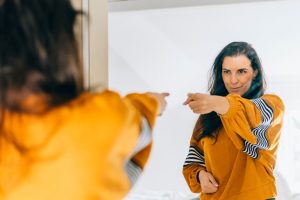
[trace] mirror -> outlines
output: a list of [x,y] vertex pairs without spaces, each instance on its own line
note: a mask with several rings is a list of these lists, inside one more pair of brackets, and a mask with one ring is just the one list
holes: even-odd
[[[197,117],[186,107],[182,105],[188,92],[206,92],[207,87],[208,73],[214,59],[220,50],[231,41],[246,41],[252,44],[257,51],[262,61],[267,80],[267,93],[277,93],[283,100],[286,107],[285,124],[282,133],[277,162],[276,170],[281,173],[292,193],[300,192],[300,151],[299,147],[300,137],[299,121],[300,107],[300,96],[298,92],[300,84],[299,74],[300,30],[299,22],[300,18],[300,2],[291,0],[275,1],[255,1],[244,3],[223,4],[225,1],[216,1],[212,4],[191,3],[184,6],[176,1],[161,1],[160,8],[157,0],[155,6],[148,1],[111,1],[109,16],[109,87],[123,93],[135,91],[167,91],[171,93],[168,107],[163,117],[159,118],[154,133],[154,143],[151,157],[144,173],[131,194],[140,194],[149,191],[157,194],[166,193],[170,195],[179,193],[190,194],[181,172],[183,163],[188,152],[189,141],[195,121]],[[141,6],[141,2],[148,3],[149,7]]]

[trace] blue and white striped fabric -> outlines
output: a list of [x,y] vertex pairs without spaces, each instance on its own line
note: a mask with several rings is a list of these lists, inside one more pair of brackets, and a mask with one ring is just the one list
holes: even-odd
[[148,145],[151,143],[152,139],[151,128],[147,119],[143,117],[142,120],[142,124],[141,126],[142,128],[137,145],[134,150],[133,154],[135,154],[142,150],[143,149]]
[[136,146],[132,154],[127,162],[125,166],[125,170],[127,174],[132,185],[134,185],[142,172],[142,168],[137,164],[133,161],[130,159],[132,158],[139,152],[144,149],[144,148],[150,144],[152,139],[151,128],[148,122],[145,118],[142,118],[141,132]]
[[132,186],[135,184],[142,172],[142,169],[135,163],[131,160],[130,160],[126,163],[125,168],[125,170]]
[[257,127],[252,130],[252,132],[257,138],[257,142],[256,144],[252,144],[247,141],[244,141],[245,148],[243,151],[251,157],[255,159],[259,158],[258,157],[258,149],[268,149],[269,147],[269,143],[266,136],[267,130],[270,126],[272,122],[273,118],[273,111],[271,107],[261,98],[258,98],[251,101],[256,105],[257,109],[258,108],[262,115],[262,123]]
[[189,152],[185,161],[184,166],[184,167],[189,165],[192,164],[198,164],[204,167],[206,167],[205,164],[204,156],[198,149],[193,146],[190,146],[189,148]]

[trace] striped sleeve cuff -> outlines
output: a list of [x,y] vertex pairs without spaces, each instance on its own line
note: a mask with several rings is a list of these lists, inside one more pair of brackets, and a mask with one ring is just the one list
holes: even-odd
[[151,128],[146,118],[142,118],[141,132],[136,146],[134,150],[132,155],[129,159],[125,165],[125,170],[131,183],[131,185],[134,185],[138,179],[138,178],[141,174],[143,170],[141,166],[139,166],[139,164],[133,160],[134,156],[140,152],[150,144],[152,140],[152,137]]
[[205,163],[204,156],[197,148],[191,145],[189,148],[189,152],[187,156],[185,161],[184,166],[185,167],[191,164],[198,164],[204,167],[206,167]]

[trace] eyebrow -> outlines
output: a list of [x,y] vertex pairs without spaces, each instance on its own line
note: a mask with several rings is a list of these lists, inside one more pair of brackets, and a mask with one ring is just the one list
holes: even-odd
[[[248,70],[250,69],[244,68],[240,68],[237,70]],[[225,67],[223,68],[222,69],[222,70],[226,70],[230,71],[230,69],[228,69]]]

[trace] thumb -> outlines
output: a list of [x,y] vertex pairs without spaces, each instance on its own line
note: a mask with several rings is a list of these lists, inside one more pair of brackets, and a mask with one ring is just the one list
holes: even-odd
[[212,184],[217,187],[219,186],[215,179],[211,174],[210,176],[208,176],[209,179]]
[[183,105],[185,105],[189,104],[191,100],[188,98],[184,101]]

